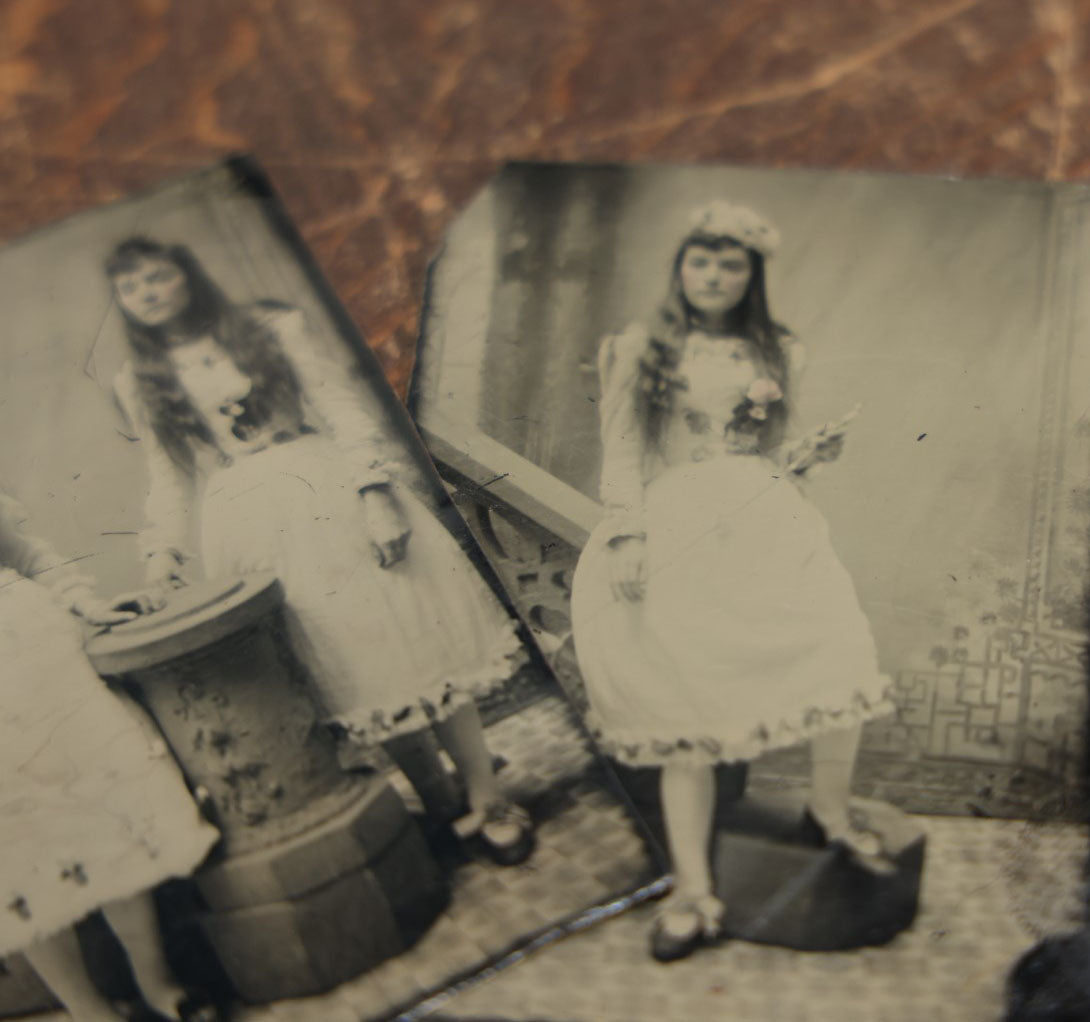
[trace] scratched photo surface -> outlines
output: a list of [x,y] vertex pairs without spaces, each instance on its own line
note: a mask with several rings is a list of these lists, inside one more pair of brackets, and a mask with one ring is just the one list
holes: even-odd
[[389,1018],[589,909],[634,892],[663,872],[610,774],[433,469],[407,414],[310,260],[257,167],[237,159],[120,204],[88,212],[0,249],[0,430],[0,643],[0,1018],[67,1012],[75,1018]]
[[[1010,966],[1040,938],[1075,930],[1082,917],[1086,641],[1090,473],[1087,191],[1084,187],[710,167],[517,165],[508,166],[455,222],[433,267],[410,404],[426,443],[525,619],[652,826],[673,850],[674,882],[719,898],[676,906],[693,921],[720,914],[722,940],[697,940],[685,962],[659,969],[648,957],[663,920],[650,905],[553,948],[447,1004],[449,1017],[653,1018],[992,1019],[1001,1016]],[[835,836],[836,786],[850,776],[851,827],[836,842],[846,854],[823,862],[820,837]],[[711,853],[701,872],[701,830],[712,813]]]

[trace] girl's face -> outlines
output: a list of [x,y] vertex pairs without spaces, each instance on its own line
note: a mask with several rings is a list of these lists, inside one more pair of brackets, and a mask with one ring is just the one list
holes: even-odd
[[174,319],[184,311],[190,300],[189,289],[185,275],[177,265],[168,259],[149,257],[140,260],[133,269],[117,274],[112,280],[119,305],[137,322],[150,327],[160,326]]
[[689,304],[706,317],[721,317],[735,307],[745,295],[752,273],[750,258],[745,248],[737,244],[715,249],[694,243],[685,249],[679,269],[682,291]]

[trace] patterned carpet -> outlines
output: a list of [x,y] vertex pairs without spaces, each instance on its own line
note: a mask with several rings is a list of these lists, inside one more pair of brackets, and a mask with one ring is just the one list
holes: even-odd
[[[314,1022],[359,1022],[383,1018],[514,949],[550,925],[637,888],[651,878],[653,871],[642,841],[622,806],[598,784],[595,761],[582,742],[567,703],[551,695],[492,725],[487,732],[490,750],[506,762],[499,774],[506,793],[529,808],[536,821],[538,847],[525,865],[506,869],[478,859],[463,862],[454,870],[452,899],[444,913],[412,949],[326,995],[242,1010],[238,1022]],[[392,779],[410,808],[415,808],[415,794],[399,774]]]
[[[551,694],[492,724],[486,731],[491,751],[505,762],[499,774],[505,792],[529,809],[537,825],[537,848],[528,862],[506,869],[449,848],[453,892],[446,910],[412,949],[325,995],[238,1009],[235,1022],[361,1022],[386,1018],[506,954],[557,923],[644,885],[654,873],[643,842],[625,810],[598,782],[599,768],[584,744],[567,702]],[[390,777],[411,810],[418,808],[416,796],[400,773]],[[67,1015],[36,1016],[38,1022],[61,1022]]]
[[[806,953],[737,942],[706,949],[688,960],[663,967],[649,960],[646,941],[655,906],[644,904],[545,946],[508,966],[426,1001],[406,1019],[527,1022],[651,1022],[729,1018],[734,1022],[909,1022],[924,1017],[952,1022],[992,1022],[1000,1017],[1005,975],[1012,961],[1044,934],[1067,931],[1074,924],[1087,837],[1080,826],[942,816],[920,816],[929,838],[920,914],[913,928],[885,947],[845,953]],[[590,905],[609,901],[652,878],[654,871],[642,841],[623,808],[597,784],[594,760],[581,744],[567,704],[549,696],[488,728],[490,748],[507,763],[500,772],[506,791],[529,806],[538,822],[539,848],[525,865],[507,870],[482,861],[462,860],[454,871],[452,900],[444,914],[412,950],[326,995],[240,1010],[240,1022],[363,1022],[387,1018],[526,943],[529,938]],[[392,778],[411,807],[415,796],[399,774]],[[750,779],[756,792],[773,781],[758,771]]]
[[913,928],[885,947],[844,953],[805,953],[738,942],[707,949],[685,961],[661,967],[647,956],[647,937],[655,907],[648,904],[560,942],[439,1004],[430,1019],[572,1022],[648,1022],[729,1019],[733,1022],[909,1022],[924,1018],[954,1022],[994,1022],[1001,1017],[1005,974],[1012,961],[1042,934],[1070,929],[1076,919],[1080,870],[1085,857],[1085,832],[1075,826],[945,817],[921,819],[929,839],[921,912]]

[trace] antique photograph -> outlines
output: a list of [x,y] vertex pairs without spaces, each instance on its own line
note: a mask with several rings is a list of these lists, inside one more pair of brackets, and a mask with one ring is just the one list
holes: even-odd
[[1090,338],[1084,281],[1090,249],[1085,190],[1078,186],[718,167],[510,164],[453,225],[433,266],[409,407],[485,550],[600,745],[670,856],[670,894],[569,940],[446,1002],[443,1017],[625,1021],[670,1018],[991,1019],[1002,1017],[1011,968],[1041,938],[1073,932],[1084,919],[1087,561],[1090,538]]
[[662,861],[451,500],[408,417],[253,162],[238,158],[118,204],[84,213],[0,249],[0,423],[8,440],[0,457],[0,634],[6,666],[0,714],[0,1018],[53,1013],[82,1020],[387,1019],[594,907],[627,896],[663,873]]

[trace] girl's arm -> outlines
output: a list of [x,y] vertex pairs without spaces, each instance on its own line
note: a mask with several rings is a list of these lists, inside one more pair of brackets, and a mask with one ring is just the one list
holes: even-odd
[[789,385],[792,390],[796,389],[806,363],[806,354],[804,346],[793,334],[787,334],[781,341],[784,352]]
[[140,533],[139,544],[145,563],[146,577],[153,582],[170,581],[176,583],[183,581],[183,566],[194,557],[190,551],[191,515],[196,497],[196,482],[177,465],[155,435],[144,403],[138,393],[135,375],[130,364],[125,364],[114,383],[115,395],[132,431],[141,444],[147,471],[147,492],[145,500],[145,524]]
[[603,453],[599,495],[607,513],[605,528],[610,545],[629,537],[644,538],[643,505],[643,471],[644,443],[636,406],[640,360],[646,348],[648,336],[644,328],[634,325],[620,334],[606,337],[599,350],[598,366],[601,385],[600,422]]
[[91,579],[74,570],[46,541],[27,532],[25,526],[27,515],[21,504],[12,497],[0,491],[0,563],[13,569],[24,577],[49,586],[61,595],[92,587]]
[[365,527],[376,559],[383,569],[390,568],[406,558],[410,529],[403,508],[392,488],[394,483],[406,474],[405,465],[391,454],[389,440],[379,425],[364,409],[361,394],[346,382],[348,370],[319,354],[302,311],[293,308],[268,305],[259,307],[258,314],[274,332],[299,379],[305,404],[329,431],[330,439],[341,455],[348,472],[349,484],[362,496]]
[[[786,437],[780,446],[777,459],[782,468],[802,478],[818,469],[821,464],[835,460],[841,453],[847,428],[859,412],[861,406],[857,406],[839,419],[827,422],[817,429],[812,429],[801,436],[797,433]],[[793,393],[797,393],[799,380],[805,364],[805,352],[803,347],[791,334],[783,342],[787,359],[788,379]]]
[[785,471],[795,453],[799,438],[797,434],[797,423],[794,416],[794,405],[799,389],[799,384],[806,360],[804,347],[792,333],[786,333],[779,339],[784,352],[787,388],[791,402],[788,416],[781,435],[775,440],[775,445],[767,454]]
[[349,370],[319,353],[302,310],[270,304],[259,306],[255,314],[270,327],[279,340],[283,351],[295,370],[302,388],[304,404],[328,430],[331,440],[344,457],[354,487],[361,493],[371,488],[389,487],[404,468],[390,453],[390,445],[378,423],[365,411],[361,394],[347,382]]
[[[25,527],[26,513],[21,504],[8,494],[0,491],[0,564],[10,567],[24,577],[49,587],[65,607],[91,624],[106,625],[127,621],[136,616],[133,611],[117,610],[97,597],[93,578],[76,570],[71,561],[65,559],[46,541],[29,533]],[[123,597],[127,600],[136,597]]]

